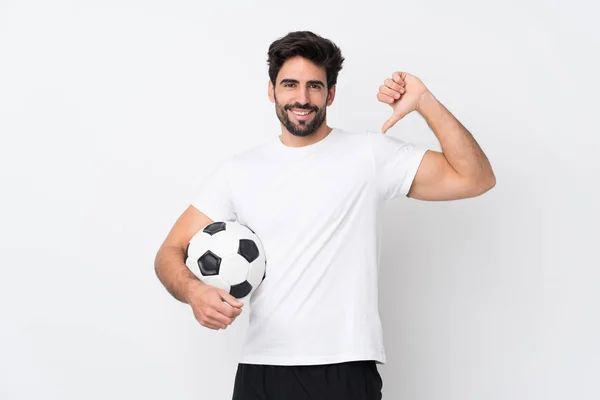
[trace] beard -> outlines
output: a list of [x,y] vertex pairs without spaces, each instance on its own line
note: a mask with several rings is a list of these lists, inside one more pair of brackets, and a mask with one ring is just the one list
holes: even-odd
[[[287,105],[280,105],[275,96],[275,105],[277,117],[285,128],[293,135],[303,137],[311,135],[322,125],[326,118],[326,102],[321,108],[307,104],[302,106],[298,103]],[[291,109],[300,109],[314,112],[314,116],[311,120],[305,121],[300,120],[295,122],[290,119],[288,111]]]

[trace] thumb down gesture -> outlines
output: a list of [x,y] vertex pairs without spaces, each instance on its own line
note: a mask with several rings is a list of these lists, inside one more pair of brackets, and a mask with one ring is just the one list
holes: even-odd
[[382,133],[384,133],[402,118],[411,112],[419,109],[419,102],[422,96],[429,91],[420,79],[406,72],[394,72],[391,79],[389,78],[384,81],[384,84],[379,87],[379,91],[376,98],[381,102],[388,104],[392,107],[393,112],[390,118],[383,124]]

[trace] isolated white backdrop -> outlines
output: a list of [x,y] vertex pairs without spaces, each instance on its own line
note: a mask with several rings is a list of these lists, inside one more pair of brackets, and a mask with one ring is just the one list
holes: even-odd
[[[188,205],[198,184],[221,159],[281,132],[267,93],[267,45],[292,30],[311,30],[338,43],[347,59],[339,76],[337,98],[327,112],[330,126],[359,131],[380,129],[392,109],[376,101],[377,87],[396,70],[415,73],[475,136],[493,163],[498,185],[483,197],[455,202],[430,203],[401,198],[387,203],[382,211],[383,242],[380,281],[380,301],[388,363],[379,367],[384,380],[384,400],[600,399],[599,189],[598,68],[599,30],[592,7],[581,2],[466,2],[329,2],[69,1],[0,1],[0,249],[0,399],[230,399],[238,354],[247,325],[247,312],[225,331],[209,331],[195,321],[189,307],[172,299],[154,275],[153,262],[156,251],[177,217]],[[412,113],[388,133],[439,150],[438,143],[420,116]]]

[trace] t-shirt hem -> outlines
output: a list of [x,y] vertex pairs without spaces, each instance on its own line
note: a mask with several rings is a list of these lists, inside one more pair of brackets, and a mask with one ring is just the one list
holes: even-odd
[[294,365],[315,365],[339,363],[353,361],[374,360],[378,364],[386,364],[386,358],[385,353],[381,352],[382,353],[361,353],[341,354],[321,356],[290,356],[292,357],[279,356],[247,355],[240,358],[239,363],[244,364],[273,365],[289,366]]

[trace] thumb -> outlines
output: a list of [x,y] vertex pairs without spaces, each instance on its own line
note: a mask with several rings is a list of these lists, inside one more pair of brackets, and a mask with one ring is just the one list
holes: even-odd
[[401,119],[399,116],[394,113],[383,125],[382,129],[382,133],[386,133],[386,131],[390,128],[397,122]]
[[223,290],[219,290],[218,292],[223,300],[233,307],[237,307],[239,308],[245,305],[227,292]]

